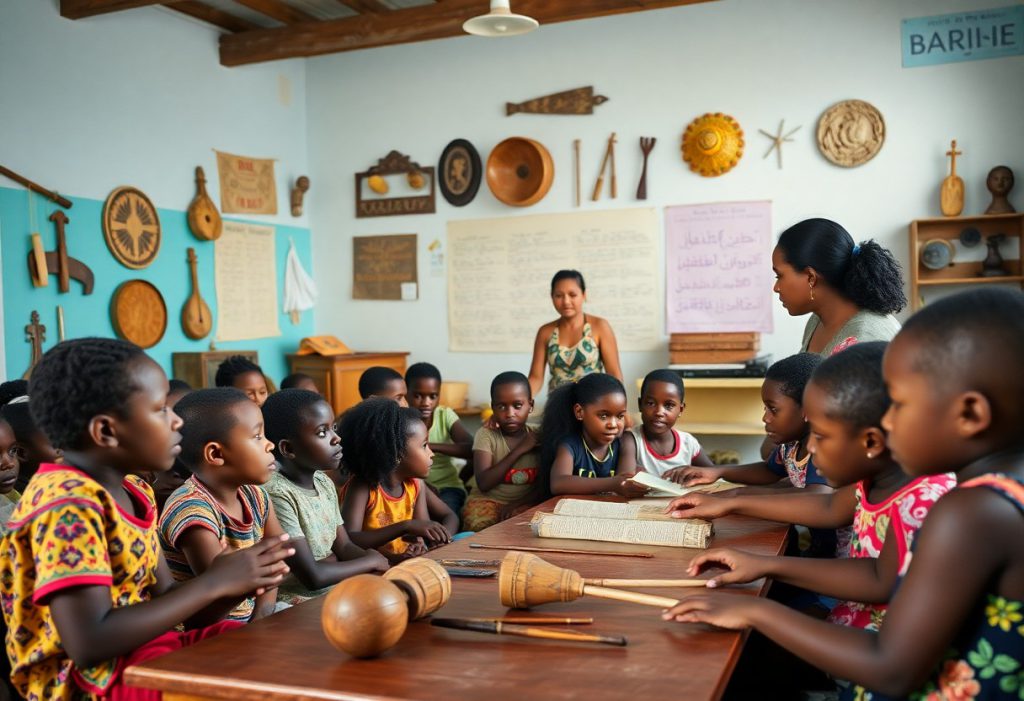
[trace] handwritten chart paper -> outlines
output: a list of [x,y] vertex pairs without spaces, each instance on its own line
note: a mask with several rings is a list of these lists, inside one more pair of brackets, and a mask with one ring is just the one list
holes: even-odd
[[608,319],[615,333],[621,351],[653,350],[664,346],[658,253],[658,221],[653,208],[448,222],[448,277],[449,347],[451,351],[530,353],[539,326],[558,317],[550,298],[550,279],[559,269],[578,269],[587,281],[586,312]]
[[278,319],[277,294],[277,275],[275,261],[275,227],[223,221],[223,234],[215,243],[215,284],[217,299],[217,341],[229,341],[277,336],[281,335]]
[[773,282],[771,263],[772,240],[770,201],[758,201],[679,206],[666,208],[666,287],[668,333],[733,332],[771,332],[773,328],[771,299]]

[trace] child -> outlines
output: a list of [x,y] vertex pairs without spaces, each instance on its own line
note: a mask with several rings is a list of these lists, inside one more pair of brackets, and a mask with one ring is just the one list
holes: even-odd
[[497,523],[537,503],[539,495],[538,471],[539,463],[537,432],[527,425],[527,420],[534,407],[529,380],[523,373],[512,371],[496,375],[490,386],[491,405],[498,429],[482,428],[477,432],[473,445],[473,467],[476,487],[467,499],[463,512],[464,527],[468,530],[479,531]]
[[179,400],[187,394],[193,391],[193,388],[185,381],[177,379],[169,379],[169,390],[167,399],[168,407],[173,409]]
[[272,442],[279,466],[265,486],[282,529],[291,536],[291,544],[297,553],[287,561],[292,572],[278,588],[278,601],[292,605],[327,592],[330,587],[343,579],[358,574],[388,570],[388,560],[375,550],[366,551],[352,544],[344,527],[335,486],[324,471],[337,469],[342,457],[341,441],[332,427],[334,417],[330,405],[317,393],[299,389],[285,389],[270,396],[263,407],[267,438]]
[[628,479],[635,473],[635,452],[622,451],[620,437],[625,425],[626,411],[626,394],[621,382],[612,376],[601,373],[592,373],[575,382],[556,388],[549,396],[544,412],[541,429],[541,465],[545,475],[550,475],[550,490],[552,494],[594,494],[604,492],[614,492],[627,498],[640,496],[649,490]]
[[303,373],[292,373],[284,378],[281,382],[280,389],[301,389],[310,391],[320,394],[319,390],[313,378],[307,374]]
[[638,403],[642,419],[642,425],[631,429],[623,434],[622,447],[624,451],[635,453],[638,471],[645,471],[670,480],[680,468],[692,465],[710,468],[714,463],[702,452],[699,442],[689,433],[678,431],[674,427],[685,406],[683,381],[677,372],[665,369],[650,372],[642,382]]
[[709,586],[754,580],[764,576],[844,600],[830,612],[831,621],[859,628],[877,629],[898,576],[906,572],[914,537],[928,511],[940,497],[955,486],[955,476],[948,473],[913,478],[902,471],[889,452],[881,421],[890,404],[882,375],[883,341],[858,344],[820,363],[805,390],[803,405],[811,427],[810,448],[818,468],[838,490],[830,494],[807,494],[721,498],[714,495],[688,495],[675,500],[670,507],[674,516],[696,518],[715,518],[733,513],[824,528],[854,527],[854,536],[846,553],[851,560],[811,561],[801,558],[760,557],[728,549],[710,550],[694,559],[689,570],[694,575],[704,563],[719,563],[733,571],[711,579]]
[[[268,481],[274,466],[271,443],[263,436],[263,418],[260,408],[239,390],[230,388],[196,390],[179,401],[176,411],[183,419],[180,461],[192,474],[167,500],[159,519],[160,543],[174,577],[180,581],[186,581],[204,572],[224,549],[241,550],[256,545],[265,537],[271,538],[282,533],[269,498],[261,485]],[[228,619],[245,622],[268,615],[275,610],[277,591],[269,590],[260,595],[244,599],[228,615]]]
[[436,544],[449,543],[458,526],[458,518],[422,481],[428,475],[433,455],[428,443],[426,427],[416,410],[400,406],[391,400],[378,397],[367,399],[349,410],[340,418],[339,427],[345,467],[352,476],[344,495],[343,516],[353,543],[364,548],[376,548],[392,562],[423,554],[426,550],[422,538]]
[[20,466],[19,458],[22,453],[20,448],[17,444],[14,430],[5,417],[3,409],[0,409],[0,536],[8,532],[7,523],[20,498],[20,494],[15,488]]
[[1024,594],[1024,433],[1024,365],[1024,295],[1017,291],[989,288],[970,291],[933,301],[908,320],[886,351],[883,369],[892,404],[882,421],[893,456],[911,476],[957,471],[958,487],[943,497],[930,511],[914,542],[912,559],[891,600],[879,632],[858,630],[810,619],[770,601],[742,596],[695,594],[664,614],[666,619],[707,623],[737,630],[751,626],[819,668],[860,685],[844,691],[844,697],[878,701],[884,697],[971,699],[1013,698],[1019,695],[1024,644],[1020,628]]
[[408,407],[407,396],[407,387],[402,375],[392,368],[380,366],[375,366],[367,369],[361,374],[358,384],[358,389],[362,399],[373,397],[384,397],[396,401],[400,407]]
[[84,338],[60,343],[46,353],[34,370],[30,388],[32,414],[54,446],[64,451],[65,465],[43,464],[31,482],[11,520],[11,530],[0,544],[0,600],[8,629],[7,652],[13,664],[12,680],[21,696],[34,699],[72,699],[90,694],[157,699],[160,693],[124,688],[120,674],[126,666],[148,660],[231,627],[230,622],[182,633],[171,630],[179,623],[204,625],[217,620],[244,595],[277,585],[287,570],[283,560],[292,554],[283,537],[270,539],[250,550],[223,555],[197,580],[174,587],[158,545],[153,498],[146,483],[135,472],[168,470],[178,450],[180,419],[165,407],[169,384],[162,369],[133,344],[112,339]]
[[24,380],[14,380],[0,384],[0,405],[3,409],[4,415],[15,434],[19,456],[20,467],[15,489],[23,494],[30,479],[36,472],[41,464],[60,462],[60,451],[54,448],[46,436],[36,425],[29,408],[28,382]]
[[[154,494],[157,506],[158,514],[162,513],[168,497],[187,480],[191,473],[180,461],[180,459],[176,459],[171,469],[154,475],[150,481]],[[193,391],[190,385],[182,380],[170,379],[167,401],[168,408],[174,409],[180,399],[189,393]]]
[[[672,473],[673,480],[688,486],[712,483],[719,479],[746,485],[771,485],[775,487],[770,493],[779,493],[776,489],[788,487],[813,491],[829,491],[825,480],[816,470],[807,447],[809,433],[802,406],[804,388],[822,357],[811,353],[800,353],[781,360],[769,367],[762,385],[761,394],[765,409],[763,417],[767,437],[778,446],[766,461],[737,466],[683,468]],[[749,490],[746,494],[765,493],[761,490]]]
[[454,409],[438,405],[442,380],[439,370],[430,363],[417,363],[409,366],[404,379],[408,392],[407,398],[410,406],[418,411],[428,430],[428,440],[434,456],[427,481],[438,493],[442,501],[456,514],[460,514],[466,499],[466,488],[459,476],[459,468],[452,459],[469,460],[472,456],[473,437],[464,427]]
[[261,408],[270,393],[266,378],[259,365],[241,355],[229,356],[218,367],[215,377],[215,386],[219,388],[224,387],[232,387],[240,390]]

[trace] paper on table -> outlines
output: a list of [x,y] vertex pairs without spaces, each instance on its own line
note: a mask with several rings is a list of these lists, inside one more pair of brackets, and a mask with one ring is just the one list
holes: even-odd
[[277,302],[277,279],[275,245],[275,227],[250,224],[224,220],[221,237],[215,241],[215,284],[217,299],[217,341],[228,341],[277,336],[281,335]]
[[651,520],[674,521],[661,507],[652,504],[636,503],[607,502],[577,499],[561,499],[555,506],[554,513],[560,515],[593,518],[607,518],[633,520]]
[[559,515],[554,513],[536,512],[531,521],[531,529],[536,536],[544,538],[559,538],[614,542],[632,544],[698,548],[707,548],[712,532],[711,524],[705,521],[678,519],[672,521],[632,520],[608,518],[591,518]]

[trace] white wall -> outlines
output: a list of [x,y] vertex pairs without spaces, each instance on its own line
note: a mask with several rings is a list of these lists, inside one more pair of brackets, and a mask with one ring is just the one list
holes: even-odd
[[[435,237],[444,241],[447,220],[572,211],[572,139],[583,138],[583,189],[592,188],[605,138],[618,131],[619,200],[583,204],[584,209],[639,206],[633,198],[640,164],[639,135],[659,137],[650,162],[648,203],[657,206],[715,201],[771,199],[776,231],[807,217],[825,216],[842,222],[857,239],[877,238],[906,262],[908,221],[938,214],[938,185],[949,169],[945,152],[954,137],[964,152],[957,166],[968,187],[965,213],[980,213],[988,203],[983,181],[991,166],[1007,162],[1024,182],[1024,57],[908,69],[901,68],[900,19],[993,6],[992,0],[877,0],[853,2],[846,0],[726,0],[718,2],[543,27],[530,35],[498,41],[469,37],[310,59],[307,65],[310,164],[313,181],[332,195],[316,199],[312,212],[316,277],[323,293],[316,324],[359,350],[412,350],[411,361],[430,360],[452,379],[470,380],[472,401],[485,401],[490,378],[501,369],[527,370],[532,339],[524,337],[522,354],[448,353],[445,280],[429,277],[425,248]],[[522,211],[504,206],[483,185],[475,201],[465,208],[452,208],[439,195],[437,215],[354,219],[353,175],[393,148],[433,165],[451,138],[469,138],[484,158],[498,141],[513,135],[531,136],[546,144],[556,161],[555,185],[542,203]],[[411,232],[420,234],[420,301],[413,303],[351,300],[351,236]],[[814,140],[818,116],[832,103],[849,98],[865,99],[880,109],[887,123],[887,141],[876,158],[855,170],[836,167],[820,156]],[[733,114],[747,132],[747,152],[737,168],[719,179],[691,175],[679,156],[680,136],[688,121],[709,110]],[[505,115],[504,103],[589,84],[612,99],[588,117]],[[804,320],[791,318],[776,305],[775,333],[762,341],[777,359],[797,350]],[[784,152],[784,171],[762,156],[770,143],[757,130],[774,131],[783,117],[788,127],[803,125]],[[666,363],[666,353],[626,353],[622,360],[627,381]],[[494,294],[514,295],[516,290],[480,290],[480,304]],[[550,269],[523,272],[549,277],[559,265],[554,260]]]

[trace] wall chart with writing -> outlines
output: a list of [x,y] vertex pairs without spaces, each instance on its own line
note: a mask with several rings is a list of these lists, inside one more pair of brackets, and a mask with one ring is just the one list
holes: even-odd
[[678,206],[666,208],[666,288],[668,333],[773,331],[771,298],[773,282],[772,263],[771,202],[757,201]]

